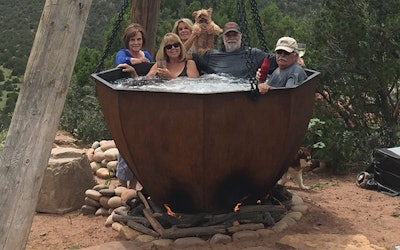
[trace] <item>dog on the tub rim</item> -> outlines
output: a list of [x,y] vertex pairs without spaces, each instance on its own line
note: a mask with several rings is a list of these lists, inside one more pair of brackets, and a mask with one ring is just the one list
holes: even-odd
[[193,53],[198,53],[199,55],[203,55],[209,50],[214,49],[214,36],[222,33],[223,31],[212,19],[212,14],[213,8],[207,9],[201,9],[193,12],[192,15],[195,21],[193,27],[193,33],[197,36],[193,44],[194,49]]
[[292,178],[298,185],[300,189],[308,190],[310,187],[305,185],[303,181],[303,178],[302,173],[305,168],[309,168],[312,165],[311,156],[310,150],[306,147],[300,147],[295,157],[288,168],[288,169],[282,177],[278,182],[279,185],[285,185],[288,180],[292,177]]

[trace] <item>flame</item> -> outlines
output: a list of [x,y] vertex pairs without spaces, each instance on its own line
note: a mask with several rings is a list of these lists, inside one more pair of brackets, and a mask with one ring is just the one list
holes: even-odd
[[234,212],[238,212],[240,209],[240,205],[242,204],[240,201],[239,204],[238,202],[234,208]]
[[176,215],[171,209],[169,206],[169,204],[164,204],[164,206],[167,212],[167,214],[171,216],[175,216]]

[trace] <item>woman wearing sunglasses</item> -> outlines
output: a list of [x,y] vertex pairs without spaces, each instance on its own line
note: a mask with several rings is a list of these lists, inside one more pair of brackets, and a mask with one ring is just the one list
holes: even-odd
[[[194,78],[200,77],[196,65],[193,60],[189,59],[187,54],[186,49],[183,44],[178,35],[174,33],[167,33],[163,38],[160,45],[159,49],[156,55],[156,62],[149,71],[146,76],[153,76],[157,75],[165,79],[171,79],[184,76]],[[117,66],[123,68],[123,72],[131,72],[132,76],[137,76],[135,70],[130,66],[126,64],[121,64]]]
[[265,94],[272,87],[291,87],[299,84],[304,81],[307,77],[306,73],[302,66],[298,64],[298,46],[296,40],[290,37],[283,37],[278,40],[276,45],[275,52],[276,61],[278,65],[278,68],[274,70],[269,79],[266,80],[266,82],[261,82],[265,80],[261,78],[263,74],[258,71],[256,77],[259,81],[258,87],[261,94]]

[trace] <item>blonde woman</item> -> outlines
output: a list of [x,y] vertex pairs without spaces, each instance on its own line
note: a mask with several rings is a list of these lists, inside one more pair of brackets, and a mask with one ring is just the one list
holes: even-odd
[[172,32],[178,35],[184,44],[188,54],[191,55],[194,50],[195,52],[195,48],[193,48],[193,43],[197,36],[193,33],[192,34],[193,27],[193,23],[190,19],[186,18],[181,18],[175,22],[173,27]]
[[[165,79],[172,79],[185,76],[188,77],[195,78],[199,77],[199,73],[196,66],[195,62],[193,60],[189,59],[187,54],[186,49],[178,35],[174,33],[167,33],[163,38],[160,45],[159,49],[156,55],[156,62],[149,71],[146,76],[153,76],[158,75]],[[132,67],[127,64],[121,64],[117,66],[123,68],[123,72],[131,72],[132,76],[137,76],[137,75],[133,67]]]

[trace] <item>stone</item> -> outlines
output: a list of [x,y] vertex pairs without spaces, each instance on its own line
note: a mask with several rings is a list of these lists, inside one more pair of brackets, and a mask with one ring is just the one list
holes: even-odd
[[151,242],[156,238],[150,235],[142,234],[138,236],[137,236],[135,240],[139,242],[145,243],[150,242]]
[[267,237],[274,233],[274,231],[270,229],[265,228],[263,229],[258,229],[257,232],[258,233],[260,237]]
[[125,215],[126,216],[129,210],[127,207],[123,206],[119,207],[118,207],[113,210],[116,214],[123,215]]
[[286,215],[280,220],[285,223],[289,226],[295,225],[296,224],[296,220],[293,218],[287,215]]
[[99,191],[101,194],[101,195],[109,197],[115,196],[115,190],[113,189],[108,188],[106,189],[99,190]]
[[111,197],[108,201],[108,205],[112,208],[116,208],[121,206],[122,204],[122,202],[121,197],[117,196],[113,196],[115,197]]
[[100,207],[100,209],[99,207],[95,213],[96,216],[108,216],[110,214],[108,210],[109,209],[106,209],[102,207]]
[[216,234],[212,236],[209,242],[210,242],[211,245],[218,244],[226,244],[232,242],[232,238],[228,235],[222,234]]
[[98,169],[99,169],[103,166],[100,165],[102,164],[95,161],[91,161],[93,162],[90,162],[90,166],[93,173],[96,173]]
[[111,148],[116,148],[116,144],[115,144],[114,140],[104,140],[100,141],[100,147],[103,152],[104,152]]
[[285,216],[288,216],[292,218],[297,221],[298,221],[302,218],[303,214],[302,213],[297,211],[292,211],[294,212],[290,212]]
[[81,207],[81,211],[83,215],[94,215],[98,208],[86,205],[84,205]]
[[128,188],[124,187],[120,186],[121,187],[118,187],[114,189],[115,193],[117,196],[121,196],[121,194]]
[[106,168],[115,172],[118,164],[118,161],[114,160],[115,161],[110,161],[107,163]]
[[292,206],[300,205],[304,205],[302,204],[304,203],[302,198],[295,193],[292,193]]
[[169,239],[157,239],[153,241],[152,240],[152,244],[157,248],[155,249],[161,248],[165,248],[171,246],[173,242],[173,240]]
[[103,159],[100,164],[101,164],[102,169],[103,168],[107,168],[107,165],[109,161],[107,159]]
[[92,162],[93,160],[94,153],[94,149],[92,148],[90,148],[85,151],[87,152],[85,152],[88,158],[89,162]]
[[101,206],[99,202],[100,201],[97,201],[88,197],[85,197],[85,205],[86,205],[98,208],[99,207]]
[[100,150],[100,151],[95,150],[93,157],[93,160],[97,162],[101,163],[105,158],[104,152]]
[[96,141],[94,142],[93,143],[91,147],[93,149],[99,148],[100,146],[100,142]]
[[104,208],[108,209],[111,207],[108,205],[108,201],[110,198],[111,197],[103,196],[101,197],[100,197],[99,201],[100,205]]
[[275,224],[275,225],[271,227],[271,231],[272,230],[275,232],[281,232],[285,230],[287,227],[288,229],[288,225],[284,222],[281,220],[279,221]]
[[254,240],[259,238],[259,234],[255,231],[241,231],[234,233],[232,236],[233,241]]
[[121,194],[121,198],[122,204],[126,204],[127,201],[132,200],[132,199],[137,197],[137,191],[133,189],[128,189],[124,190]]
[[60,147],[58,148],[53,148],[44,175],[41,188],[39,192],[37,205],[36,206],[36,211],[39,212],[57,214],[62,214],[76,210],[80,208],[84,205],[85,195],[85,190],[89,189],[96,184],[90,166],[88,159],[81,149],[73,148]]
[[112,218],[115,213],[111,213],[107,218],[105,224],[106,227],[111,227],[114,222]]
[[307,213],[308,209],[308,206],[306,205],[294,205],[296,206],[292,206],[291,209],[293,211],[301,212],[303,214]]
[[119,154],[119,153],[118,149],[114,147],[115,148],[110,148],[104,151],[105,159],[107,159],[109,161],[116,161]]
[[111,226],[113,230],[117,231],[118,232],[125,226],[118,222],[113,222]]
[[114,176],[113,172],[109,171],[107,168],[101,168],[96,171],[96,176],[102,179],[108,179],[114,177]]
[[85,191],[85,195],[90,198],[94,200],[99,201],[100,197],[102,196],[100,192],[92,189],[89,189]]
[[107,189],[110,187],[108,185],[102,184],[97,184],[99,185],[95,185],[92,189],[98,191],[100,191],[102,189]]
[[197,246],[203,246],[207,244],[208,243],[204,240],[200,238],[196,237],[182,237],[184,238],[179,238],[175,240],[173,245],[179,248],[187,248]]
[[128,240],[133,240],[137,239],[138,236],[142,234],[141,233],[127,226],[123,226],[119,231],[119,232],[118,236],[123,239]]

